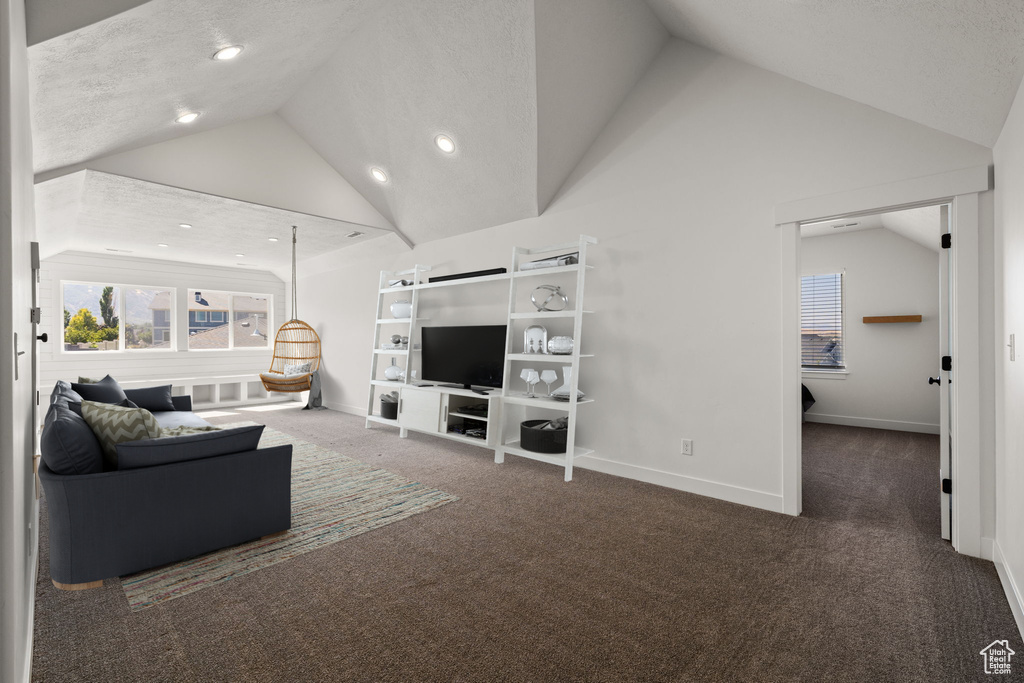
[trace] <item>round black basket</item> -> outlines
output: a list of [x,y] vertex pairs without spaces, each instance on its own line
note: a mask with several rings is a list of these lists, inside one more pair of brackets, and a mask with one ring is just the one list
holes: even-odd
[[525,450],[542,453],[565,453],[567,448],[567,438],[568,430],[564,429],[559,430],[539,429],[540,425],[546,424],[548,420],[542,419],[538,420],[528,420],[521,423],[520,427],[521,437],[520,446]]
[[397,419],[398,415],[398,402],[386,402],[382,400],[381,403],[381,417],[385,419]]

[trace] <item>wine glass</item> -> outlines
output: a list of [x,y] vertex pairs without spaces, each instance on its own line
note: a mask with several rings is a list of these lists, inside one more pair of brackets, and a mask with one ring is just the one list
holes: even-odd
[[540,381],[539,373],[535,370],[531,370],[529,377],[527,381],[529,385],[529,397],[537,397],[534,393],[534,389],[536,384]]
[[545,382],[547,386],[548,390],[549,397],[551,393],[551,383],[557,380],[558,378],[557,372],[551,369],[545,369],[540,375],[540,380]]
[[534,385],[537,380],[538,374],[536,370],[532,369],[523,369],[520,375],[521,379],[527,383],[527,391],[525,395],[527,397],[534,397],[531,387],[531,381]]

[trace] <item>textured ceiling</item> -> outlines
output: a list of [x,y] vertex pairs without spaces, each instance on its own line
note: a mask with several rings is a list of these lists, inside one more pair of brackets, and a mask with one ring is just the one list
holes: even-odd
[[801,226],[801,237],[805,238],[826,236],[855,231],[885,228],[932,251],[940,252],[941,217],[939,205],[897,211],[874,215],[825,221]]
[[1024,1],[1009,0],[647,0],[673,35],[751,64],[989,147],[995,143],[1024,72]]
[[[43,257],[70,250],[104,253],[129,253],[134,256],[215,265],[239,266],[271,271],[286,279],[290,271],[291,225],[298,225],[298,258],[304,259],[346,247],[388,233],[383,230],[273,208],[94,171],[85,170],[36,184],[37,231]],[[345,238],[352,231],[364,232],[361,238]],[[192,224],[192,229],[179,228],[179,223]]]
[[[990,147],[999,131],[1024,70],[1024,2],[1011,0],[409,0],[97,0],[60,15],[61,0],[30,0],[30,30],[40,41],[30,48],[34,147],[39,180],[90,168],[190,190],[191,203],[223,212],[226,199],[193,197],[202,192],[295,212],[394,229],[417,244],[536,215],[544,211],[671,33],[710,49]],[[111,210],[124,226],[133,224],[126,212],[140,210],[139,224],[177,223],[175,204],[157,204],[169,213],[158,217],[146,202],[128,201],[91,176],[40,187],[40,210],[54,244],[75,243],[77,250],[109,240],[101,202],[121,201]],[[239,60],[218,63],[209,58],[216,48],[233,42],[246,46]],[[442,132],[456,140],[455,154],[441,153],[432,142]],[[174,117],[189,109],[203,112],[193,125],[173,124]],[[383,185],[370,179],[369,169],[380,166],[390,177]],[[225,244],[240,235],[225,227]]]
[[[29,51],[33,140],[36,173],[74,164],[100,156],[276,111],[314,70],[323,63],[378,3],[370,0],[152,0],[120,14],[32,46]],[[218,48],[235,43],[245,44],[244,58],[222,63],[210,58]],[[189,111],[203,112],[195,124],[175,124],[174,118]]]

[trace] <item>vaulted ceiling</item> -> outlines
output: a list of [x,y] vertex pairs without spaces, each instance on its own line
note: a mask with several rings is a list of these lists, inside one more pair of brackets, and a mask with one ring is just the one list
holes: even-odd
[[[344,248],[347,233],[364,225],[367,236],[393,234],[413,245],[542,214],[611,116],[671,35],[968,140],[992,146],[1024,72],[1024,4],[1014,0],[850,0],[837,4],[808,0],[165,0],[27,0],[34,142],[38,186],[37,213],[46,254],[66,247],[107,249],[97,208],[119,187],[118,225],[132,226],[131,207],[176,188],[188,190],[162,206],[166,227],[204,210],[223,217],[244,202],[255,205],[246,215],[260,233],[277,231],[279,222],[315,225],[319,249]],[[150,211],[138,219],[150,228],[120,235],[126,247],[152,251],[161,216]],[[226,219],[209,226],[225,244],[246,240],[246,227]],[[210,58],[216,49],[234,43],[245,47],[239,58],[225,63]],[[263,257],[259,266],[278,271],[288,260],[287,249]],[[433,142],[440,133],[455,140],[455,152],[443,153]],[[201,113],[191,125],[174,122],[188,110]],[[385,171],[385,183],[370,177],[372,167]]]

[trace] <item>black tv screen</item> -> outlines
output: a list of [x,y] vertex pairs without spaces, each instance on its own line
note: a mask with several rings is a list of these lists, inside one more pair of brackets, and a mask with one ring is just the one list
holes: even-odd
[[422,380],[457,384],[465,387],[478,386],[501,388],[507,327],[503,325],[477,326],[422,327]]

